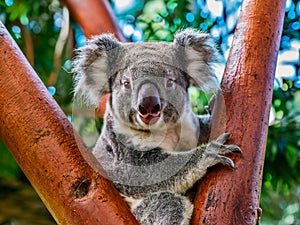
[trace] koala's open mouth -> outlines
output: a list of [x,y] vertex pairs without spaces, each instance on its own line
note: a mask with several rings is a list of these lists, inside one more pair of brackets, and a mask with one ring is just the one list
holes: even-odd
[[159,120],[160,116],[160,112],[156,115],[154,115],[150,114],[145,117],[143,114],[142,116],[139,112],[139,116],[140,118],[145,124],[150,125],[154,124]]
[[[160,100],[155,99],[157,98],[150,97],[146,97],[143,102],[144,104],[140,104],[138,108],[138,114],[142,122],[143,122],[148,125],[151,125],[156,123],[159,119],[161,115],[161,105]],[[148,104],[145,104],[146,102]],[[156,104],[153,104],[154,103]]]

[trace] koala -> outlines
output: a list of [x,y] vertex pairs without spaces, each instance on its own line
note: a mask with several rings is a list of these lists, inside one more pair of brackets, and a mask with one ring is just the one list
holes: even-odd
[[218,81],[213,71],[213,66],[218,60],[218,52],[213,41],[209,35],[193,29],[189,28],[176,32],[173,43],[161,42],[119,43],[112,34],[104,34],[95,36],[84,46],[76,50],[76,55],[73,61],[73,70],[75,74],[75,95],[81,95],[88,104],[97,107],[102,96],[106,94],[110,94],[106,107],[104,122],[100,136],[92,152],[101,165],[105,172],[105,176],[112,181],[120,193],[125,199],[139,223],[145,225],[155,224],[166,225],[178,225],[189,224],[193,209],[193,205],[185,194],[196,182],[204,176],[208,168],[216,164],[220,163],[234,168],[234,162],[223,154],[234,152],[242,152],[238,146],[224,144],[229,137],[228,133],[221,134],[216,140],[206,143],[209,135],[210,114],[200,116],[193,113],[188,96],[188,88],[193,85],[205,91],[213,91],[218,89]]

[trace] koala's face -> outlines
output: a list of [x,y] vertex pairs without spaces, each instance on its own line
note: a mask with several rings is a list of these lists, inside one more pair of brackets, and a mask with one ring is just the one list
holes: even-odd
[[176,33],[173,43],[159,42],[131,43],[123,44],[114,39],[112,35],[104,34],[95,37],[87,43],[87,45],[77,50],[77,56],[73,62],[76,79],[75,93],[80,93],[84,95],[88,101],[97,107],[101,96],[107,93],[111,93],[110,106],[112,115],[121,123],[133,129],[149,129],[150,126],[159,128],[163,124],[171,125],[178,123],[183,113],[189,106],[187,88],[191,85],[197,86],[205,91],[219,87],[216,77],[212,71],[211,64],[217,61],[218,54],[211,38],[206,34],[191,29],[187,29]]
[[150,64],[148,63],[137,65],[134,67],[129,67],[119,72],[114,80],[112,84],[111,108],[114,115],[124,124],[134,129],[149,129],[149,126],[160,128],[163,124],[167,124],[168,126],[175,125],[179,120],[183,112],[185,107],[188,103],[188,96],[187,92],[188,84],[188,80],[184,73],[177,68],[158,63]]

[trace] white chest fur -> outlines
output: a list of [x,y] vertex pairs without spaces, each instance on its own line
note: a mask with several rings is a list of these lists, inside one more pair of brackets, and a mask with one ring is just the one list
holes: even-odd
[[181,118],[176,125],[168,126],[162,120],[155,125],[154,127],[150,128],[149,132],[145,132],[138,130],[131,129],[131,128],[116,121],[114,123],[114,130],[122,134],[126,135],[131,143],[138,148],[145,149],[159,147],[167,151],[173,152],[174,151],[185,151],[190,150],[196,147],[198,142],[199,132],[199,122],[197,117],[192,111],[188,111],[183,114]]

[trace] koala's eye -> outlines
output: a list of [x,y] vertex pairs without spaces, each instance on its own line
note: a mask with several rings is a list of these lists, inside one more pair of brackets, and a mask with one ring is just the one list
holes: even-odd
[[129,81],[125,81],[124,80],[123,85],[126,89],[129,89],[130,87],[130,82]]
[[169,88],[173,87],[175,83],[175,80],[168,78],[170,79],[167,79],[166,83],[166,87]]

